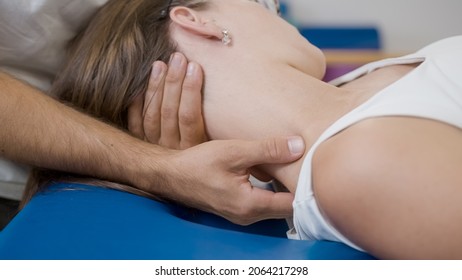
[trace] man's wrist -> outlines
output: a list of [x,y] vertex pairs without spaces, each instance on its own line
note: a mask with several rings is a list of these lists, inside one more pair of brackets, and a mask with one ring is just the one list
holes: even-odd
[[169,187],[171,181],[170,176],[174,176],[175,169],[169,163],[168,157],[175,152],[140,140],[138,144],[128,149],[124,148],[125,159],[118,159],[118,165],[113,172],[122,174],[120,180],[128,180],[129,184],[139,189],[160,197],[169,197],[170,190]]

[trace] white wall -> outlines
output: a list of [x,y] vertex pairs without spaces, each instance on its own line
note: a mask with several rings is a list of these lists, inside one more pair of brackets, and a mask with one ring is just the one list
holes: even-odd
[[289,4],[292,17],[297,24],[306,25],[374,25],[379,27],[383,40],[384,50],[388,52],[404,52],[413,51],[422,47],[431,42],[453,35],[462,35],[462,0],[335,0],[281,0]]

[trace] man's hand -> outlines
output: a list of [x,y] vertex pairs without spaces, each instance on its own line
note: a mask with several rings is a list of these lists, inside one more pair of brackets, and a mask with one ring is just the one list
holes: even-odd
[[201,143],[207,140],[202,113],[202,109],[201,102],[202,98],[201,93],[203,78],[203,74],[199,64],[192,62],[188,63],[185,57],[179,53],[174,53],[171,58],[168,66],[164,63],[160,61],[156,61],[153,66],[147,91],[144,95],[139,95],[129,109],[129,130],[137,137],[151,143],[174,149],[185,149]]
[[[278,193],[253,187],[249,181],[250,169],[261,164],[280,164],[289,163],[299,159],[303,154],[305,148],[302,139],[298,137],[287,138],[269,139],[258,141],[231,140],[223,141],[211,141],[171,155],[161,163],[165,168],[167,177],[164,177],[170,188],[167,194],[170,199],[178,201],[183,204],[219,215],[235,223],[246,225],[265,219],[276,218],[286,218],[292,216],[292,210],[293,193]],[[176,170],[174,174],[169,172]]]
[[179,149],[187,149],[182,151],[169,151],[161,156],[157,155],[147,159],[146,166],[151,166],[154,160],[157,172],[150,174],[141,174],[134,178],[142,181],[133,183],[138,187],[155,195],[206,211],[214,213],[238,224],[249,224],[260,220],[274,218],[284,218],[292,216],[293,193],[278,193],[253,187],[249,181],[250,173],[259,178],[268,180],[273,179],[258,170],[258,166],[264,164],[285,164],[299,159],[305,150],[303,142],[300,137],[249,141],[234,140],[224,141],[214,141],[198,145],[206,140],[204,124],[201,108],[201,92],[203,76],[200,66],[192,62],[188,63],[183,55],[174,53],[168,66],[160,61],[154,62],[147,92],[136,100],[129,110],[129,130],[139,138],[168,148]]

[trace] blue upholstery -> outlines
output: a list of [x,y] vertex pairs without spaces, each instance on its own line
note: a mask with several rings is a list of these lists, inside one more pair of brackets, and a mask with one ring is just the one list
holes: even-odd
[[59,184],[37,195],[12,221],[0,234],[0,259],[20,259],[111,260],[174,260],[179,259],[183,260],[196,259],[202,260],[249,259],[372,259],[372,257],[342,244],[323,241],[314,242],[287,240],[285,236],[286,227],[284,221],[274,220],[261,222],[251,226],[243,227],[232,224],[220,217],[175,205],[159,202],[124,192],[85,185],[69,185]]

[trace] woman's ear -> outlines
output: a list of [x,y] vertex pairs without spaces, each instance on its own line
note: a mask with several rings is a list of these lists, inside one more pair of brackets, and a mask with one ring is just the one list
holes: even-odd
[[176,24],[182,28],[187,31],[206,38],[222,39],[223,35],[222,28],[216,25],[215,21],[205,18],[198,12],[192,9],[182,6],[177,6],[172,8],[170,12],[170,18],[172,22]]

